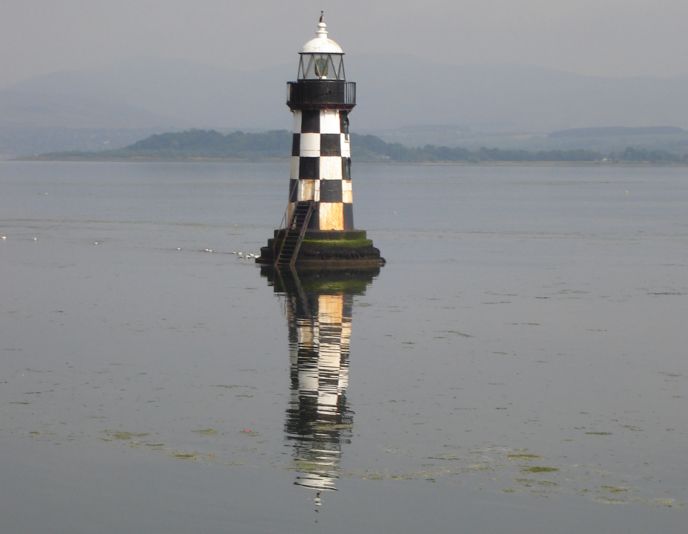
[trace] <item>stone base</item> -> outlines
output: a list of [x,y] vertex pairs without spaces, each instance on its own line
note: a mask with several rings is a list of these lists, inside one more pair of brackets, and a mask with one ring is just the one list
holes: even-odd
[[[354,230],[352,231],[307,231],[300,249],[295,265],[299,270],[312,269],[320,270],[381,267],[386,261],[380,255],[379,249],[375,248],[372,241],[368,239],[365,230]],[[275,256],[278,252],[286,232],[284,229],[275,230],[273,238],[269,239],[267,246],[261,248],[261,256],[255,260],[258,264],[273,265],[275,261]]]

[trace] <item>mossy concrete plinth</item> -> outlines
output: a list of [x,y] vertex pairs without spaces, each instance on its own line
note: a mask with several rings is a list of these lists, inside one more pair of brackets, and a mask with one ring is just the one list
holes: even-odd
[[[300,269],[342,269],[379,267],[385,264],[385,260],[380,256],[380,252],[367,237],[366,230],[353,230],[351,231],[307,231],[302,242],[295,264]],[[275,230],[273,238],[269,239],[267,246],[261,248],[261,256],[255,260],[260,264],[273,265],[282,243],[286,234],[286,229]]]

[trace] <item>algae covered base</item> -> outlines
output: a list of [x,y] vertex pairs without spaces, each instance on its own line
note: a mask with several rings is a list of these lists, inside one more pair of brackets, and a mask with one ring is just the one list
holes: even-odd
[[[366,230],[353,230],[351,231],[307,231],[301,244],[295,264],[300,269],[338,269],[379,267],[385,265],[385,260],[380,256],[380,252],[367,237]],[[255,260],[258,264],[274,265],[276,256],[286,235],[286,230],[279,229],[274,232],[274,237],[268,240],[267,246],[261,248],[261,256]]]

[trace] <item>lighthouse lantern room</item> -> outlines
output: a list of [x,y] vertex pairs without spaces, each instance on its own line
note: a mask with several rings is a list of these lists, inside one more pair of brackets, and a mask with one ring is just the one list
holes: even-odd
[[299,68],[297,77],[299,80],[312,79],[326,79],[345,80],[343,57],[344,53],[341,47],[334,41],[328,38],[327,26],[322,15],[316,33],[316,37],[307,42],[300,51],[300,55]]
[[255,261],[280,266],[325,268],[382,265],[384,261],[363,230],[355,230],[353,219],[353,196],[351,174],[351,154],[348,116],[356,103],[356,83],[346,81],[342,47],[328,36],[327,25],[321,12],[315,36],[300,49],[297,81],[287,82],[287,104],[292,112],[294,121],[288,201],[283,220],[284,227],[275,231],[275,235],[261,251],[261,256]]

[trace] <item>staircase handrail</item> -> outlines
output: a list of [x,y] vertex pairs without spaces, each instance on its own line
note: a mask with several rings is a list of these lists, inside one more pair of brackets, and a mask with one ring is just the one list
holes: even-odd
[[[287,230],[293,223],[293,212],[291,220],[287,223],[289,208],[291,204],[291,200],[294,192],[298,186],[298,179],[291,184],[289,191],[289,200],[286,206],[279,224],[277,227],[279,229],[283,229]],[[277,250],[277,239],[273,243],[273,257],[277,259],[279,254],[276,255]],[[281,253],[281,246],[280,251]]]
[[[289,200],[286,206],[279,224],[277,228],[287,228],[287,222],[288,218],[289,207],[292,203],[291,199],[295,196],[293,194],[298,186],[298,180],[294,180],[289,190]],[[289,221],[289,226],[291,226],[291,221]]]
[[315,202],[311,201],[308,201],[309,205],[307,212],[300,230],[299,236],[292,255],[289,265],[291,269],[294,269],[296,260],[302,243],[304,239],[312,214],[314,210]]

